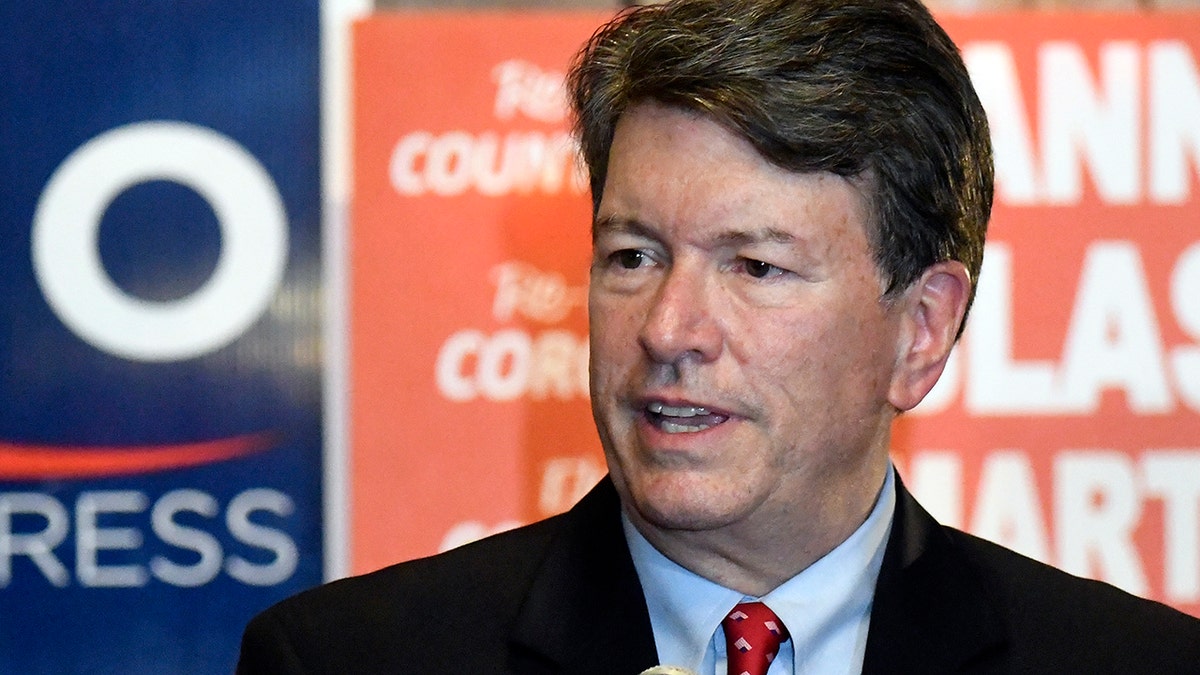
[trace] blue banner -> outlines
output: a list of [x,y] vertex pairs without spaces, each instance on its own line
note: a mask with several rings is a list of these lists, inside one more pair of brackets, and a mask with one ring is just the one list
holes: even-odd
[[319,95],[319,0],[285,2],[93,0],[65,3],[13,0],[0,4],[0,184],[0,401],[0,673],[230,673],[241,629],[252,615],[276,600],[322,581]]

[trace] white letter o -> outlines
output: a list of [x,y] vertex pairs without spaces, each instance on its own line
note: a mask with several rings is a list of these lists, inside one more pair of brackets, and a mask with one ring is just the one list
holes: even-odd
[[[37,206],[32,227],[32,253],[35,276],[49,305],[66,326],[96,348],[135,361],[172,361],[200,356],[229,344],[254,323],[274,297],[285,271],[288,240],[286,212],[275,183],[257,160],[236,142],[207,128],[184,123],[156,121],[133,124],[113,129],[87,142],[70,155],[50,178]],[[212,207],[221,230],[221,250],[214,272],[200,289],[184,298],[167,302],[153,302],[129,296],[114,284],[103,268],[98,249],[98,231],[103,214],[117,196],[136,184],[153,180],[174,181],[197,191]]]

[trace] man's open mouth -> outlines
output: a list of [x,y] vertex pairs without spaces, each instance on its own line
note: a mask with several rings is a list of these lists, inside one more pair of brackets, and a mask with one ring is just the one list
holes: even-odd
[[693,433],[706,430],[722,423],[728,419],[727,415],[711,412],[707,408],[700,406],[667,404],[660,401],[652,401],[646,405],[647,418],[656,428],[666,433]]

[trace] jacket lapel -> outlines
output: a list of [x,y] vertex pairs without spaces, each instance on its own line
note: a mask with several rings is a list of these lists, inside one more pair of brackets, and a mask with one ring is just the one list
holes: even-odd
[[[622,531],[619,498],[607,477],[565,516],[563,526],[553,540],[517,616],[512,637],[514,672],[583,675],[635,675],[657,663],[657,653],[642,590]],[[1003,648],[1008,632],[972,563],[964,557],[941,528],[897,479],[897,503],[892,530],[875,592],[863,673],[987,672],[987,655]]]
[[550,545],[517,618],[513,636],[514,658],[527,665],[516,672],[569,673],[573,675],[635,675],[657,663],[657,655],[645,600],[621,527],[619,498],[607,477],[567,514],[563,526]]
[[902,485],[897,475],[897,502],[893,525],[874,598],[864,664],[863,673],[987,672],[987,659],[980,658],[1002,648],[1006,640],[1007,630],[974,565],[963,556],[943,530]]

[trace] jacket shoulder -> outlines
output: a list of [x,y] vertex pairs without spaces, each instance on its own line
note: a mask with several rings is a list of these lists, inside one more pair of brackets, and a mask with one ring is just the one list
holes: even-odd
[[1127,672],[1200,673],[1200,620],[1168,606],[1136,596],[1107,583],[1075,576],[973,535],[949,528],[943,528],[953,543],[979,572],[980,578],[1007,626],[1018,664],[1030,672]]
[[503,597],[496,594],[503,589],[523,589],[541,561],[562,520],[562,515],[550,519],[504,532],[431,556],[395,564],[370,573],[331,582],[301,594],[295,600],[307,604],[376,603],[382,600],[390,602],[404,597],[406,605],[436,599],[441,603],[451,602],[459,596],[465,596],[472,605],[478,604],[485,596],[503,604]]
[[1136,597],[1110,585],[1074,576],[986,540],[937,523],[898,482],[897,507],[875,594],[863,673],[1025,673],[1200,674],[1200,621],[1159,603]]
[[471,635],[480,652],[502,653],[508,630],[564,516],[559,516],[428,557],[396,564],[366,574],[333,581],[285,599],[256,616],[245,628],[238,673],[333,672],[405,672],[414,665],[415,655],[438,648],[439,643],[457,644],[461,635]]

